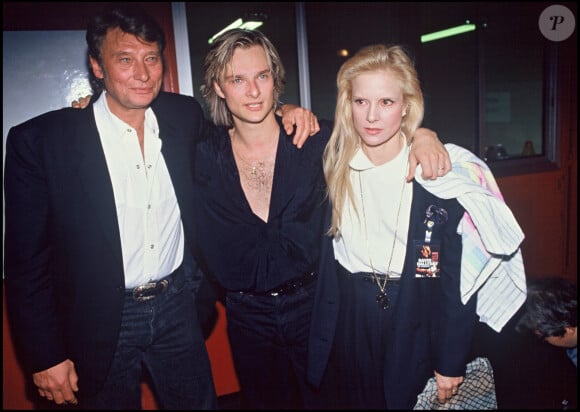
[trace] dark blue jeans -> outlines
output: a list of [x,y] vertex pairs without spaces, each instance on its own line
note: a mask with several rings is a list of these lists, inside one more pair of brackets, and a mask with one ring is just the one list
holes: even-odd
[[111,367],[103,389],[94,397],[80,399],[80,407],[84,409],[141,409],[141,389],[140,384],[144,368],[148,371],[154,386],[153,390],[160,408],[165,409],[217,409],[217,402],[211,369],[208,355],[195,310],[194,281],[180,272],[164,293],[149,301],[139,302],[126,295],[118,344]]
[[242,397],[242,409],[301,409],[310,405],[310,398],[315,395],[305,382],[306,359],[310,321],[310,315],[312,311],[316,282],[300,288],[294,293],[276,296],[254,296],[229,291],[226,298],[227,330]]

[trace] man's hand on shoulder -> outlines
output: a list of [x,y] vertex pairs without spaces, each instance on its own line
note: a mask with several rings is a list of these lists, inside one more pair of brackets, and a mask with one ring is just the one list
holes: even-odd
[[422,169],[421,175],[424,180],[434,180],[447,174],[451,169],[451,162],[449,154],[435,132],[429,129],[423,128],[418,128],[413,135],[413,143],[409,157],[409,173],[407,177],[407,181],[411,181],[414,177],[417,166],[420,164]]
[[87,95],[87,96],[79,98],[71,103],[71,107],[74,108],[82,109],[86,107],[89,103],[91,98],[91,95]]
[[291,135],[296,127],[296,132],[294,136],[293,143],[299,148],[301,148],[307,139],[320,131],[320,127],[317,116],[310,110],[291,104],[283,104],[279,110],[279,113],[282,117],[282,123],[287,134]]

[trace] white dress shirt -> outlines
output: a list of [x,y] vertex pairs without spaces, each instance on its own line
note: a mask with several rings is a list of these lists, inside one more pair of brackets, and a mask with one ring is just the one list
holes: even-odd
[[156,117],[150,107],[145,113],[144,142],[144,154],[142,154],[136,130],[110,112],[105,91],[94,104],[94,113],[113,188],[120,234],[124,268],[126,288],[132,288],[152,280],[158,280],[173,272],[181,263],[183,258],[184,240],[183,229],[179,207],[167,167],[161,152],[162,141],[159,137],[159,130]]

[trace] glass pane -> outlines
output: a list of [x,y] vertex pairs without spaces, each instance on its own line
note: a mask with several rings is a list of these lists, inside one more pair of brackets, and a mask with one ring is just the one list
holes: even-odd
[[[492,161],[528,157],[530,153],[543,156],[549,131],[544,122],[547,84],[545,67],[547,43],[538,28],[538,19],[541,13],[550,3],[468,2],[381,2],[343,3],[307,2],[305,7],[308,37],[312,110],[321,117],[333,119],[336,94],[336,74],[345,57],[339,51],[354,52],[363,46],[374,43],[396,43],[404,45],[415,60],[426,102],[424,126],[435,130],[444,142],[459,144],[484,158],[489,146],[496,150]],[[421,35],[467,23],[475,24],[477,30],[421,44]]]
[[286,86],[282,100],[289,103],[300,104],[299,93],[297,56],[295,7],[294,3],[287,2],[283,3],[279,2],[268,3],[260,2],[186,2],[186,9],[194,95],[206,107],[199,91],[203,81],[203,61],[208,50],[209,46],[208,40],[215,34],[238,19],[253,13],[263,14],[266,18],[265,23],[257,29],[262,31],[272,42],[277,49],[280,55],[286,70]]
[[[478,65],[477,30],[420,44],[417,50],[418,56],[417,65],[425,100],[425,117],[423,125],[436,131],[443,142],[456,144],[478,153],[477,139],[478,135]],[[420,37],[424,35],[459,26],[468,23],[474,23],[476,18],[473,8],[469,3],[458,3],[448,4],[435,3],[433,4],[422,4],[418,7],[417,14],[420,18],[420,31],[414,35]]]
[[346,58],[345,53],[352,54],[362,47],[374,43],[401,43],[407,45],[416,46],[419,40],[412,35],[418,31],[413,29],[416,24],[413,11],[417,6],[413,3],[382,2],[305,2],[305,9],[308,40],[312,110],[321,118],[333,119],[336,100],[336,74]]
[[[482,64],[484,75],[483,83],[485,96],[484,115],[484,130],[488,161],[510,159],[526,156],[543,154],[543,139],[546,129],[543,124],[544,82],[544,64],[547,41],[539,30],[538,20],[541,13],[550,3],[534,3],[512,4],[508,3],[491,3],[482,8],[480,18],[481,25],[485,24],[480,33],[482,38],[483,60]],[[513,19],[517,15],[517,24]]]

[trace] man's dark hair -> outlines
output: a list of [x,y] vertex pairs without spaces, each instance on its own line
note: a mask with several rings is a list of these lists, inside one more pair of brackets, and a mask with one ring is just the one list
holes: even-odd
[[[165,46],[165,35],[163,30],[154,18],[139,6],[133,3],[126,3],[122,5],[117,6],[98,15],[94,16],[88,24],[86,35],[86,40],[88,48],[88,55],[96,60],[102,67],[102,61],[101,48],[108,31],[111,29],[119,28],[125,33],[131,34],[148,43],[157,43],[162,59]],[[91,85],[95,93],[101,92],[104,87],[103,81],[94,77],[92,70],[89,70],[91,79]]]
[[527,295],[523,313],[515,327],[518,332],[528,332],[532,333],[541,339],[564,336],[567,327],[577,327],[577,288],[575,284],[562,278],[556,277],[551,277],[532,280],[528,280]]

